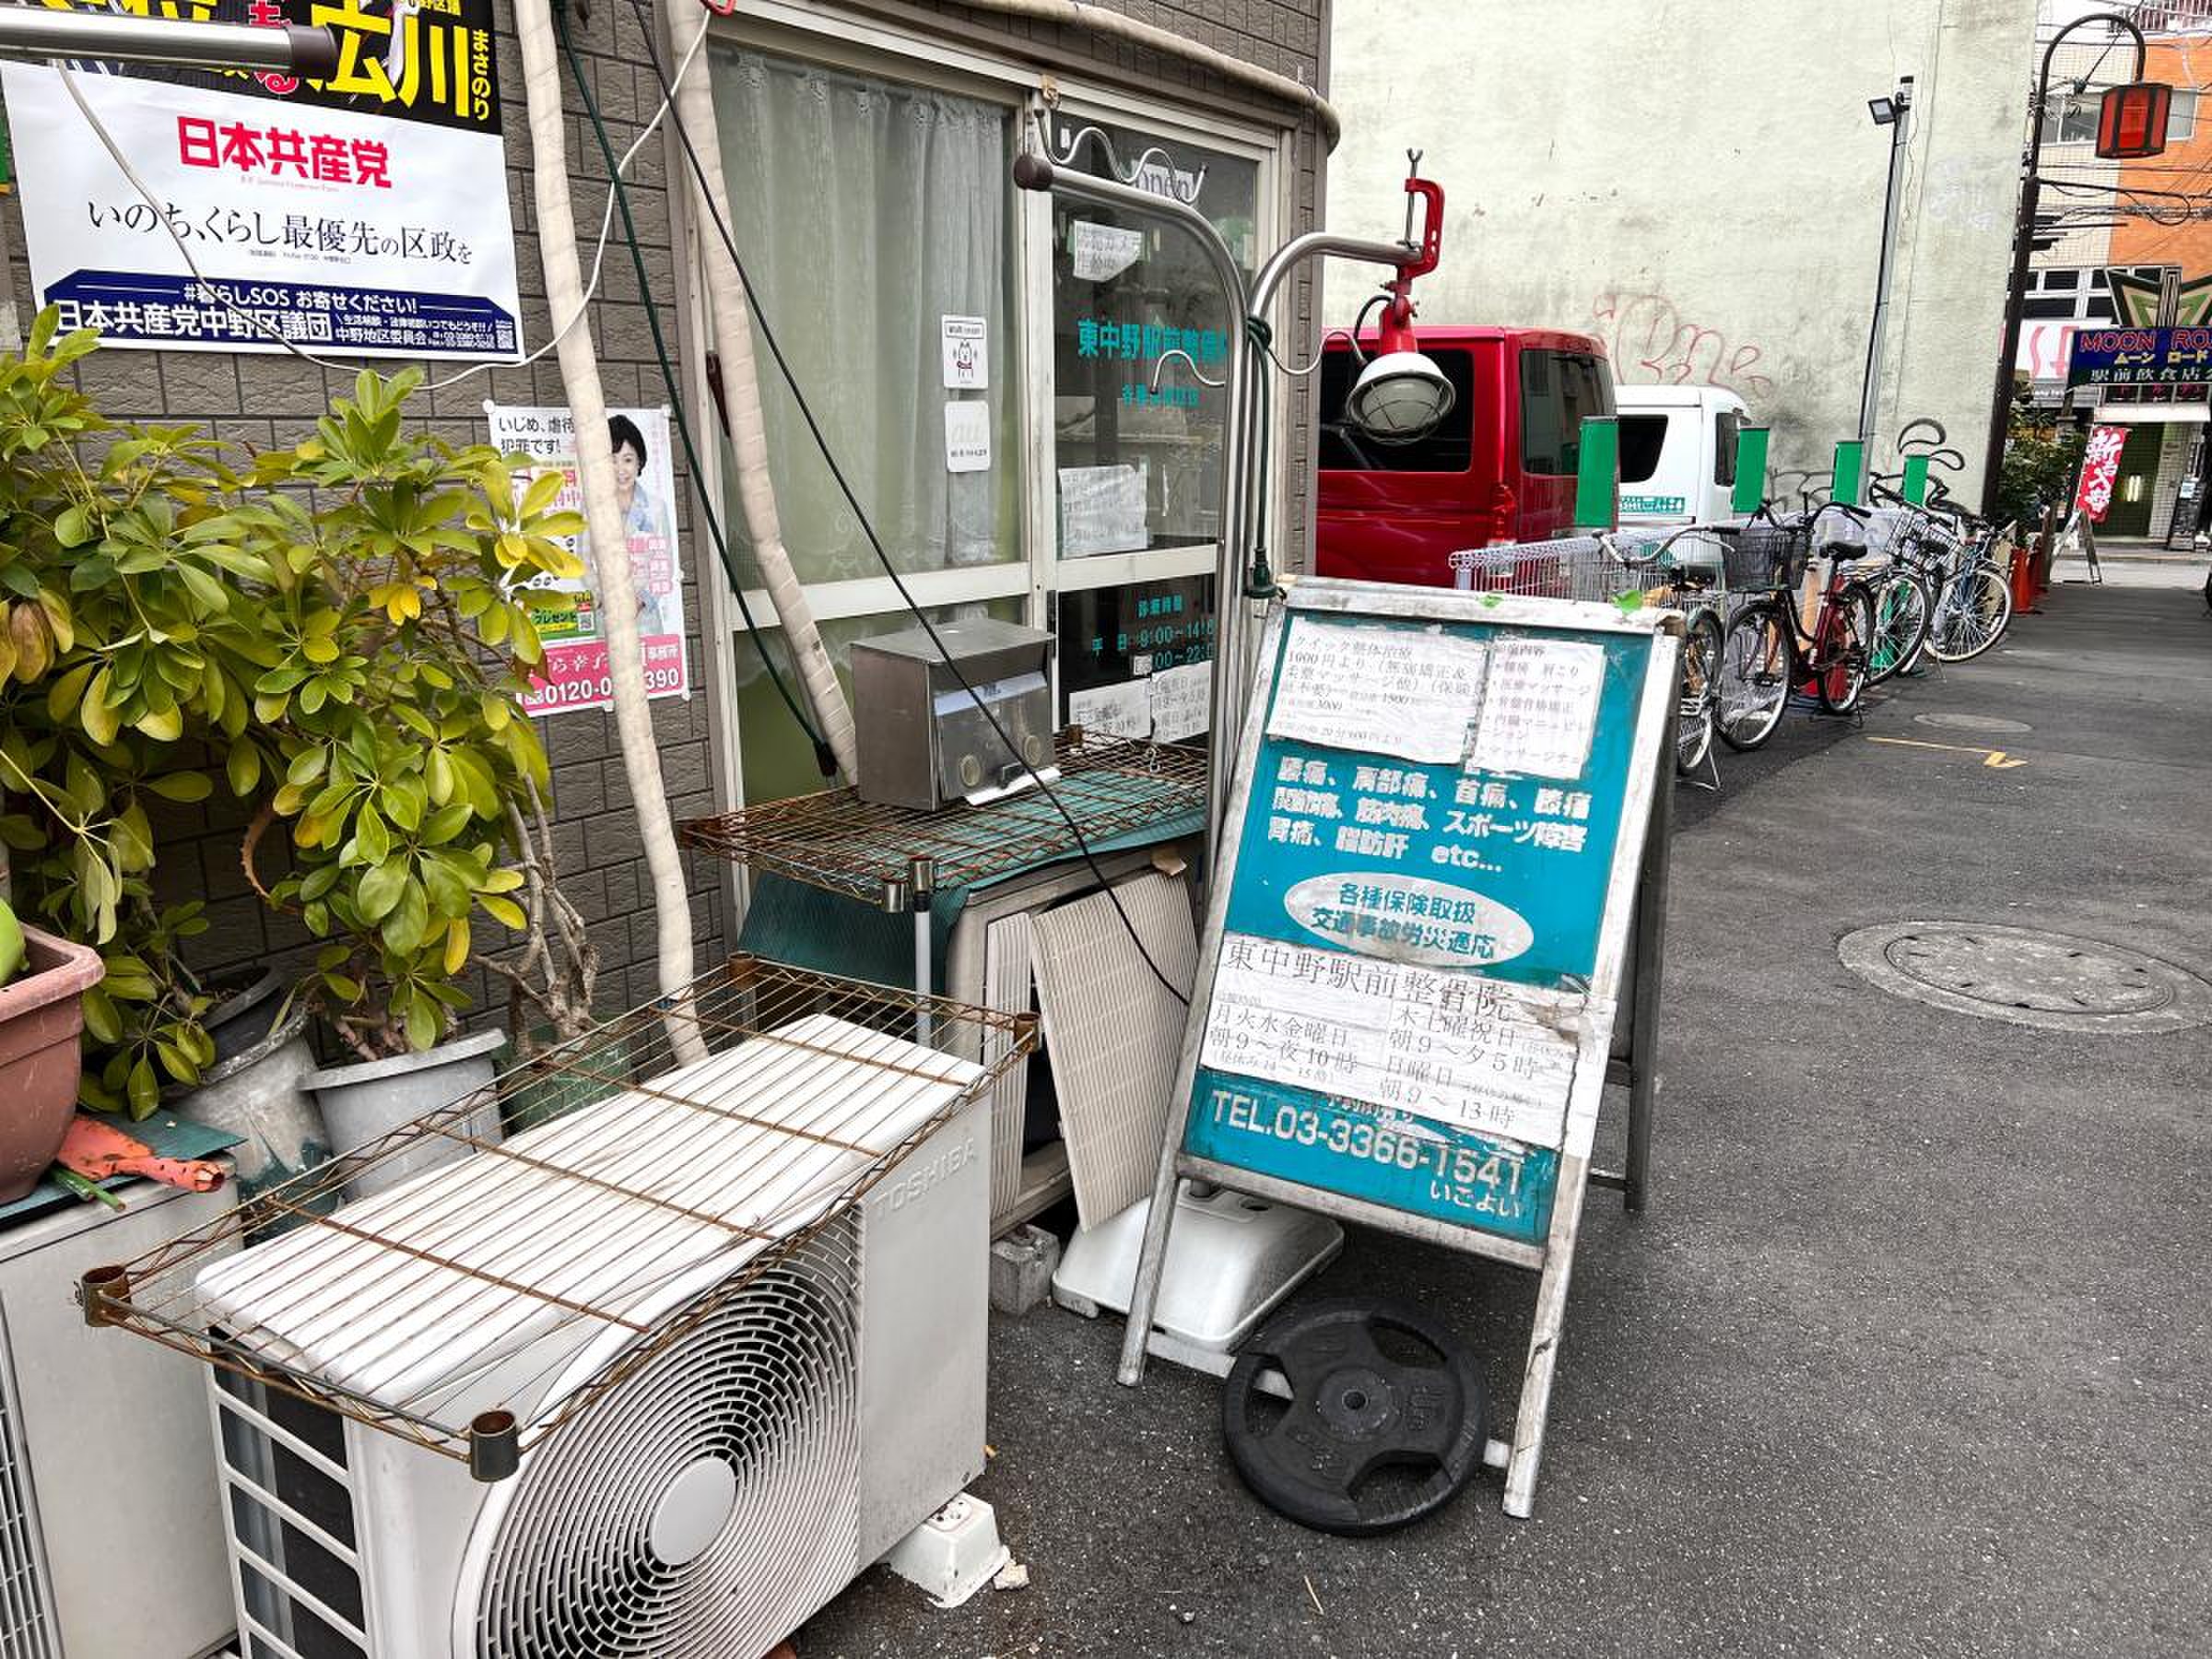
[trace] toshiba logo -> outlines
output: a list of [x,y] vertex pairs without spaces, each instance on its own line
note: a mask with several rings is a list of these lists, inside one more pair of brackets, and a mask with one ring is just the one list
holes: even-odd
[[895,1213],[918,1201],[944,1182],[966,1168],[978,1155],[972,1135],[942,1149],[925,1162],[909,1162],[875,1194],[872,1203],[877,1214]]

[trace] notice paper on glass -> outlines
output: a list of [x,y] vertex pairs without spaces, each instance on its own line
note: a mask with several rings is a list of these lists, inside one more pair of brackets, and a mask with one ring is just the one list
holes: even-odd
[[1482,711],[1488,647],[1477,641],[1436,630],[1316,621],[1301,617],[1293,619],[1266,731],[1269,736],[1434,763],[1459,763],[1465,758],[1470,725]]
[[1596,643],[1533,639],[1501,641],[1493,648],[1487,690],[1469,765],[1483,771],[1566,779],[1580,778],[1587,763],[1602,692],[1606,661],[1604,648]]
[[982,390],[989,384],[988,324],[986,318],[946,315],[941,317],[943,386],[948,390]]
[[1203,1065],[1405,1112],[1552,1149],[1560,1146],[1575,1066],[1582,997],[1481,977],[1465,971],[1424,968],[1232,933],[1224,937],[1203,1038]]
[[990,406],[985,401],[955,399],[945,405],[945,418],[947,470],[953,473],[987,471],[991,465]]
[[1211,662],[1201,662],[1157,671],[1144,683],[1148,687],[1152,735],[1158,742],[1177,742],[1206,733],[1210,721]]
[[1091,733],[1143,740],[1153,735],[1153,718],[1147,679],[1135,679],[1073,691],[1069,696],[1069,721]]
[[1074,557],[1144,549],[1149,543],[1145,475],[1134,465],[1058,468],[1062,555]]
[[1145,233],[1141,230],[1077,219],[1072,226],[1071,245],[1074,277],[1086,281],[1102,281],[1118,275],[1144,254]]

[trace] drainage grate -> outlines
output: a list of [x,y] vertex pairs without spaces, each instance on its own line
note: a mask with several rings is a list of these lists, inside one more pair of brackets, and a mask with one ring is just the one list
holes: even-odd
[[1939,712],[1913,715],[1914,724],[1932,727],[1976,732],[2018,735],[2030,732],[2033,728],[2026,723],[2005,718],[1967,713]]
[[1883,991],[1949,1010],[2045,1030],[2106,1035],[2159,1033],[2212,1022],[2212,983],[2170,962],[2096,939],[2005,925],[1951,922],[1904,922],[1863,928],[1843,937],[1838,950],[1842,963]]

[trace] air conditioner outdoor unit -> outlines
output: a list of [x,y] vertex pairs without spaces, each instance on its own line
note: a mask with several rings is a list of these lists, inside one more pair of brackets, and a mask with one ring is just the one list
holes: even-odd
[[221,1214],[230,1199],[137,1182],[122,1189],[123,1211],[79,1202],[0,1230],[0,1654],[6,1659],[194,1659],[226,1641],[232,1630],[215,1490],[207,1478],[209,1435],[194,1377],[149,1345],[124,1345],[87,1326],[69,1292],[88,1267],[156,1249]]
[[[958,1492],[983,1465],[987,1074],[975,1065],[827,1013],[793,1019],[196,1272],[194,1305],[219,1351],[268,1362],[260,1378],[218,1364],[210,1391],[244,1659],[758,1659]],[[519,1447],[519,1466],[506,1478],[475,1478],[453,1445],[426,1427],[468,1424],[477,1476],[498,1476],[498,1446]],[[270,1382],[312,1377],[322,1404]],[[138,1324],[141,1292],[115,1323]]]

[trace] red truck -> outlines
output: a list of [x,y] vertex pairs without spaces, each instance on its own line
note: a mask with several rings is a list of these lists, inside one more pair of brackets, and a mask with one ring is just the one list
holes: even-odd
[[[1544,329],[1422,324],[1415,329],[1419,348],[1441,367],[1456,392],[1452,408],[1433,432],[1413,442],[1382,444],[1343,421],[1344,402],[1359,366],[1343,334],[1327,342],[1321,377],[1321,441],[1317,522],[1317,571],[1320,575],[1409,584],[1452,586],[1449,555],[1456,549],[1565,535],[1571,532],[1582,420],[1616,413],[1612,379],[1602,344],[1587,335]],[[1361,351],[1372,353],[1379,338],[1371,330],[1360,339]]]

